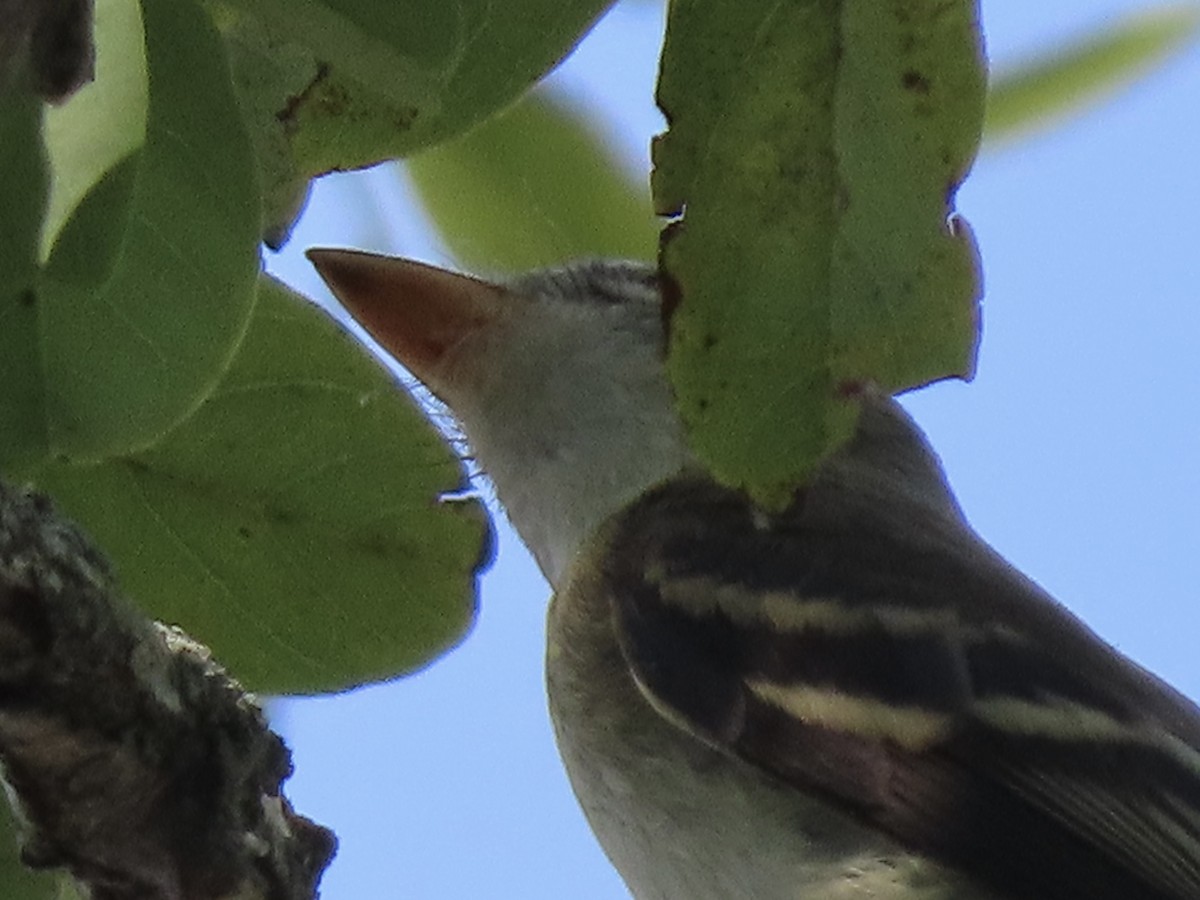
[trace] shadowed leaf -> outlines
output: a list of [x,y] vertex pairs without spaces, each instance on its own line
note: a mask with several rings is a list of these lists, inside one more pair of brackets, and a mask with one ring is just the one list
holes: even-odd
[[[32,297],[32,312],[20,319],[21,334],[10,336],[36,348],[35,376],[24,388],[39,395],[43,413],[37,428],[50,454],[94,461],[148,446],[195,408],[221,376],[242,337],[252,307],[258,262],[259,204],[250,145],[238,113],[219,36],[192,0],[146,0],[142,7],[146,37],[147,100],[144,143],[116,163],[113,150],[121,141],[98,142],[98,153],[116,164],[98,173],[81,150],[51,154],[55,177],[77,186],[84,176],[72,168],[77,162],[89,178],[97,176],[54,239]],[[65,140],[104,131],[100,122],[73,132],[66,120],[76,111],[86,118],[91,89],[82,91],[58,113],[56,134]],[[98,80],[115,71],[109,64],[115,45],[100,46]],[[137,117],[116,116],[107,126],[126,131]]]
[[285,237],[306,179],[331,170],[362,167],[384,159],[401,157],[455,136],[517,99],[570,51],[613,0],[525,0],[517,5],[498,5],[489,0],[407,0],[402,4],[385,0],[208,0],[207,5],[229,43],[239,94],[256,138],[267,200],[268,236],[277,244]]
[[0,383],[4,386],[0,393],[0,461],[25,461],[46,455],[45,415],[36,341],[30,338],[36,333],[36,310],[37,246],[47,202],[49,180],[42,140],[42,104],[29,91],[0,91],[0,133],[6,137],[0,143],[0,268]]

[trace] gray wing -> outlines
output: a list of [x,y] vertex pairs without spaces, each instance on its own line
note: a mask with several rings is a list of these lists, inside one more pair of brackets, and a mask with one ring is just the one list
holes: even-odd
[[1197,900],[1200,891],[1200,714],[1190,702],[1121,656],[986,547],[961,520],[948,494],[929,499],[942,477],[931,456],[922,489],[881,505],[880,488],[840,474],[818,480],[785,514],[768,518],[754,511],[741,494],[700,479],[682,479],[654,490],[608,525],[604,586],[613,603],[618,640],[638,684],[655,706],[695,733],[803,790],[818,793],[915,850],[966,872],[1007,900]]

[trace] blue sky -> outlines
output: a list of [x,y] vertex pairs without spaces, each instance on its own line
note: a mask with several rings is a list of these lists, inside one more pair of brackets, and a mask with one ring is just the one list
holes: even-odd
[[[941,455],[968,516],[984,537],[1118,647],[1192,696],[1200,696],[1196,586],[1200,581],[1200,353],[1200,224],[1200,136],[1195,105],[1200,93],[1200,50],[1195,49],[1129,90],[1037,137],[985,154],[959,195],[959,208],[976,229],[985,264],[984,336],[978,376],[972,384],[939,384],[905,400]],[[295,751],[298,771],[289,788],[297,808],[338,830],[343,846],[323,885],[325,898],[522,898],[526,900],[610,900],[627,896],[583,823],[557,758],[545,710],[542,677],[543,616],[549,591],[514,536],[501,527],[497,562],[484,580],[479,623],[462,647],[416,676],[337,697],[281,703],[278,718]],[[661,22],[656,3],[626,1],[553,77],[603,121],[634,171],[646,172],[648,139],[662,126],[651,100]],[[451,264],[392,175],[378,172],[325,180],[319,187],[287,251],[269,261],[271,268],[307,294],[321,291],[300,252],[313,244],[359,245]],[[1009,0],[984,5],[985,26],[994,67],[1002,68],[1023,55],[1147,5],[1129,0]],[[381,244],[379,216],[389,228]]]

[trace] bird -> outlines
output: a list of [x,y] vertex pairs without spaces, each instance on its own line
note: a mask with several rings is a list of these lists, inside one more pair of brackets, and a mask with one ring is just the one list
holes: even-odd
[[716,482],[691,450],[665,372],[664,276],[648,263],[589,259],[493,282],[399,258],[335,249],[312,249],[308,256],[340,302],[382,346],[447,405],[510,520],[554,590],[547,617],[546,690],[558,748],[576,796],[601,846],[637,900],[1200,900],[1200,711],[1190,700],[1107,644],[1067,609],[995,552],[968,524],[927,438],[895,398],[868,381],[847,386],[842,399],[859,407],[856,431],[779,508],[763,509],[743,490]]

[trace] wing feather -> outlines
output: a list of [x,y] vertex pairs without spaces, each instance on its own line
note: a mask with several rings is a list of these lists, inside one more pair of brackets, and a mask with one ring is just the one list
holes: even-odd
[[[605,580],[619,642],[637,682],[655,706],[701,737],[806,791],[822,795],[918,851],[966,871],[1006,900],[1198,900],[1200,894],[1200,713],[1189,701],[1117,653],[981,542],[961,519],[951,499],[917,491],[890,498],[838,471],[818,480],[782,515],[766,518],[737,493],[701,478],[676,480],[654,490],[608,525]],[[925,484],[941,482],[936,467]]]

